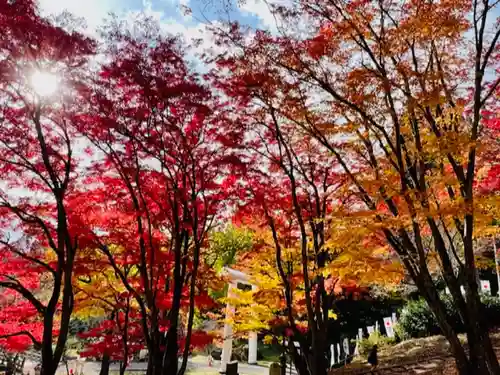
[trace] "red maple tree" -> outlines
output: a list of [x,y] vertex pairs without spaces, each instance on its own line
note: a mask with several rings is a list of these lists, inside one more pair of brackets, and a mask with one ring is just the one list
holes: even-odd
[[140,315],[130,306],[130,298],[124,298],[121,309],[117,311],[116,307],[107,319],[102,320],[98,325],[85,332],[78,336],[86,341],[86,346],[79,356],[90,358],[96,358],[101,360],[101,368],[100,375],[109,374],[109,366],[111,361],[120,361],[120,375],[124,375],[128,366],[134,355],[144,348],[144,336],[142,331]]
[[[73,293],[71,283],[75,254],[80,244],[77,208],[70,203],[78,188],[78,159],[75,155],[77,137],[71,126],[71,115],[79,99],[80,78],[88,57],[94,53],[94,42],[76,32],[69,32],[41,17],[38,12],[36,2],[29,0],[8,1],[2,0],[0,4],[0,116],[1,120],[0,133],[0,220],[3,232],[0,242],[2,261],[0,268],[0,285],[4,299],[10,305],[2,310],[1,342],[4,347],[21,350],[32,344],[42,350],[42,375],[53,375],[65,348],[73,302]],[[57,85],[58,89],[49,93],[46,85]]]
[[486,194],[500,191],[500,111],[499,107],[489,111],[483,111],[484,130],[486,142],[485,148],[481,155],[481,157],[478,161],[478,167],[483,168],[485,175],[480,177],[478,186],[481,191]]
[[[133,35],[118,25],[111,25],[107,35],[109,63],[104,64],[89,98],[88,112],[78,116],[79,128],[99,151],[92,169],[95,177],[87,181],[96,187],[88,198],[88,224],[94,228],[96,249],[103,253],[138,306],[145,343],[149,353],[148,374],[184,373],[190,347],[206,341],[206,334],[192,332],[195,307],[200,310],[213,304],[206,292],[207,281],[213,275],[204,264],[200,256],[205,248],[207,232],[224,209],[222,205],[227,194],[223,180],[229,168],[235,136],[219,112],[219,105],[208,89],[199,83],[197,77],[189,72],[175,38],[162,37],[147,19],[145,32]],[[126,275],[123,268],[132,264],[136,272]],[[178,353],[183,355],[182,366],[178,369]]]

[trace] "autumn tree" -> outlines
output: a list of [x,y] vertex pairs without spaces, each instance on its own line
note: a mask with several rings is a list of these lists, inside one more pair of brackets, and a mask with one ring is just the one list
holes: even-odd
[[[301,267],[300,253],[296,247],[288,248],[283,251],[281,261],[289,283],[291,299],[293,323],[290,322],[284,286],[276,264],[276,253],[271,230],[261,229],[256,231],[255,239],[256,243],[255,248],[238,259],[236,267],[247,275],[254,288],[246,290],[233,290],[224,300],[235,309],[227,318],[232,325],[234,336],[245,336],[252,332],[259,332],[264,338],[264,342],[270,342],[281,345],[283,350],[291,355],[299,374],[311,373],[307,368],[314,358],[304,358],[300,351],[292,350],[292,342],[299,343],[299,350],[308,346],[312,347],[310,330],[308,326],[307,311]],[[329,367],[331,355],[330,346],[341,333],[336,331],[338,320],[339,304],[348,300],[360,300],[369,296],[370,288],[376,284],[387,286],[397,284],[401,278],[401,270],[393,263],[387,260],[384,253],[376,253],[370,248],[356,254],[346,250],[335,255],[335,259],[329,262],[323,271],[325,278],[325,290],[323,299],[327,300],[329,308],[324,317],[325,342],[321,348],[316,342],[315,348],[322,351],[322,355],[325,359],[325,367]],[[310,262],[311,274],[315,274],[315,266]]]
[[[379,258],[373,251],[373,247],[365,248],[362,242],[363,235],[339,238],[346,231],[337,231],[337,222],[333,217],[340,214],[341,202],[348,206],[349,192],[343,190],[346,179],[333,156],[321,152],[321,146],[318,141],[303,132],[296,131],[293,124],[267,108],[266,103],[259,105],[237,108],[236,120],[241,126],[245,141],[240,145],[244,150],[240,158],[241,165],[232,178],[237,180],[236,193],[240,199],[237,220],[254,228],[256,238],[255,249],[239,257],[238,267],[243,267],[258,290],[245,293],[235,292],[231,304],[236,306],[235,321],[240,328],[270,332],[278,322],[278,316],[289,339],[288,349],[300,374],[325,374],[329,367],[330,343],[327,336],[329,319],[333,311],[336,298],[345,286],[356,287],[364,281],[360,275],[377,276],[384,274],[384,261],[386,274],[396,280],[398,274],[386,257],[387,251]],[[296,348],[292,341],[300,342],[300,347]],[[245,95],[236,106],[246,100]],[[371,281],[385,279],[373,277]]]
[[250,250],[253,246],[252,239],[252,232],[246,228],[232,224],[221,230],[213,231],[210,235],[209,241],[210,245],[205,257],[207,263],[213,266],[216,270],[220,271],[225,266],[230,266],[235,263],[240,255]]
[[483,122],[483,127],[484,137],[483,144],[485,145],[484,150],[478,163],[479,172],[478,173],[478,183],[480,192],[484,194],[498,194],[500,190],[500,140],[500,109],[497,102],[494,106],[488,113],[484,113]]
[[[95,247],[104,255],[137,306],[148,353],[148,374],[183,374],[187,364],[187,357],[192,346],[205,345],[212,340],[206,333],[193,331],[193,321],[196,309],[202,309],[213,304],[206,287],[216,276],[200,257],[207,245],[207,233],[220,213],[226,190],[224,178],[231,158],[233,135],[218,112],[218,105],[208,89],[199,83],[196,76],[189,72],[175,38],[162,36],[151,20],[141,19],[144,28],[130,32],[124,24],[112,23],[105,34],[108,62],[103,65],[94,87],[88,96],[88,112],[78,116],[80,130],[98,150],[92,169],[95,177],[88,182],[95,185],[94,198],[88,197],[88,222],[94,229]],[[122,267],[129,264],[138,272],[126,275]],[[111,251],[111,245],[127,249],[118,256]],[[178,368],[178,355],[182,355],[182,365]]]
[[[75,305],[73,317],[87,321],[91,319],[99,322],[98,326],[93,325],[79,335],[86,342],[85,349],[79,354],[83,357],[93,357],[101,358],[101,368],[100,375],[108,375],[111,360],[120,361],[120,374],[124,374],[133,355],[145,347],[144,337],[137,305],[108,261],[107,257],[93,248],[81,250],[78,255],[74,274],[73,285],[75,296]],[[124,264],[121,270],[124,276],[129,277],[139,272],[133,264]],[[110,246],[114,259],[128,250],[115,246]]]
[[51,375],[55,373],[66,343],[74,299],[71,281],[76,252],[83,239],[79,235],[78,209],[72,203],[79,186],[79,159],[76,153],[77,137],[72,129],[71,117],[79,101],[82,70],[94,49],[94,43],[79,33],[62,28],[72,22],[68,17],[58,17],[57,24],[40,17],[35,1],[27,0],[12,1],[2,0],[0,4],[0,119],[0,177],[2,181],[0,191],[0,218],[2,226],[0,280],[3,298],[11,305],[3,309],[1,340],[4,347],[26,347],[31,344],[42,352],[42,374]]
[[111,361],[120,361],[119,373],[123,375],[131,361],[133,354],[139,352],[144,346],[140,315],[131,309],[130,302],[130,298],[124,298],[124,308],[119,310],[115,309],[108,318],[100,321],[98,325],[78,335],[80,339],[84,339],[86,343],[84,350],[80,353],[80,357],[97,358],[101,360],[101,366],[100,375],[108,375]]
[[479,155],[478,166],[478,176],[477,187],[479,194],[489,196],[486,208],[492,213],[492,220],[488,222],[480,229],[478,247],[482,254],[478,261],[478,267],[493,268],[498,276],[499,271],[497,262],[500,246],[498,242],[500,235],[500,222],[498,206],[498,196],[500,193],[500,111],[497,100],[491,109],[483,117],[483,138],[482,142],[484,151]]
[[4,351],[14,353],[24,352],[28,348],[33,346],[35,349],[39,349],[43,331],[43,325],[38,312],[29,302],[13,293],[2,293],[2,308],[0,316],[0,328],[2,337],[1,342],[1,346]]
[[[482,128],[491,115],[490,108],[498,94],[498,41],[500,30],[494,16],[498,1],[465,1],[303,0],[286,5],[269,3],[278,23],[278,35],[259,30],[251,37],[233,23],[228,32],[218,29],[219,42],[228,46],[226,55],[219,60],[219,71],[224,71],[220,85],[229,96],[240,99],[238,109],[260,107],[262,112],[261,122],[288,123],[297,133],[306,134],[321,144],[320,155],[331,155],[348,180],[350,190],[359,202],[346,210],[343,220],[352,232],[369,230],[384,239],[399,256],[407,271],[428,303],[451,347],[460,374],[500,374],[500,369],[481,312],[476,273],[474,239],[478,222],[491,221],[490,196],[477,194],[476,175],[478,157],[484,149]],[[465,326],[469,351],[461,344],[445,310],[433,280],[428,261],[431,257],[440,269]],[[285,140],[279,149],[286,161],[294,158]],[[425,238],[431,239],[431,247],[425,246]],[[310,368],[315,375],[325,370]],[[452,239],[457,233],[459,248]],[[300,168],[289,168],[294,173],[300,173]],[[462,284],[465,289],[465,296],[459,291]]]

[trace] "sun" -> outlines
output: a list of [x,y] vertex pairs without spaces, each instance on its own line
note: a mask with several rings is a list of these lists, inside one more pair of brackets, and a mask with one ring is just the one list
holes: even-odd
[[56,76],[50,73],[36,70],[38,71],[33,72],[30,78],[30,82],[31,86],[35,93],[41,97],[45,97],[50,96],[55,93],[58,87],[58,80]]

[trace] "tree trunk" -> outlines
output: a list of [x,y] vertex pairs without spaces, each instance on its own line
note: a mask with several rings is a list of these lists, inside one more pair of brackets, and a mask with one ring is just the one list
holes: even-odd
[[160,375],[164,373],[164,365],[165,367],[164,358],[165,352],[161,350],[158,350],[154,358],[154,370],[153,374],[156,375]]
[[16,362],[17,356],[13,359],[9,356],[7,356],[7,362],[6,360],[7,368],[5,374],[6,375],[15,375],[16,371]]
[[293,344],[292,343],[289,347],[292,360],[298,375],[311,375],[306,364],[306,363],[303,358],[298,352],[296,348],[295,348]]
[[452,354],[453,354],[458,372],[461,375],[475,374],[482,375],[500,375],[497,358],[492,346],[488,331],[483,322],[481,316],[481,305],[479,294],[471,288],[467,288],[467,301],[465,307],[466,311],[461,311],[459,315],[467,317],[465,324],[467,333],[467,338],[469,350],[468,357],[464,347],[459,340],[457,334],[450,323],[449,318],[429,275],[421,273],[417,281],[418,288],[426,300],[438,323],[443,334],[449,342]]
[[327,375],[328,370],[328,366],[326,362],[325,353],[321,350],[316,353],[315,352],[314,359],[315,363],[314,364],[315,369],[313,375]]
[[[435,289],[431,287],[427,287],[425,292],[421,291],[438,323],[444,336],[446,337],[450,345],[451,351],[455,359],[458,372],[461,375],[477,374],[480,375],[500,375],[500,371],[497,358],[492,345],[487,328],[484,326],[480,312],[480,305],[479,296],[469,295],[469,299],[467,302],[467,311],[462,312],[468,319],[469,324],[466,324],[467,340],[469,350],[468,357],[463,345],[459,341],[457,334],[452,327],[443,305]],[[478,300],[474,303],[471,301],[472,297]]]
[[498,361],[489,336],[488,328],[482,318],[482,307],[479,295],[476,288],[467,287],[467,302],[469,322],[467,329],[467,340],[469,348],[469,355],[471,370],[473,373],[484,374],[500,374],[500,369]]
[[101,367],[99,375],[109,375],[110,361],[110,355],[106,353],[105,353],[101,362]]
[[163,360],[163,356],[165,351],[166,350],[162,349],[164,343],[162,339],[162,334],[157,331],[156,334],[151,333],[152,341],[150,346],[148,346],[148,363],[146,375],[161,375],[164,365]]
[[486,356],[486,362],[489,369],[491,373],[496,375],[500,374],[500,368],[497,356],[495,352],[489,336],[489,332],[487,330],[483,332],[486,334],[486,338],[482,340],[483,343]]
[[178,370],[178,345],[177,328],[177,324],[175,327],[171,326],[168,331],[167,334],[165,358],[163,372],[164,375],[177,374]]
[[311,375],[326,375],[329,368],[326,357],[325,345],[326,339],[323,333],[318,330],[316,333],[316,341],[314,344],[314,349],[312,353],[311,352],[309,367]]
[[189,313],[187,326],[187,330],[185,336],[185,347],[182,356],[182,362],[179,371],[177,375],[184,375],[187,367],[187,363],[190,351],[191,337],[194,320],[195,310],[195,298],[196,288],[195,290],[200,254],[200,245],[197,245],[195,249],[193,263],[193,270],[191,278],[189,300]]
[[148,363],[147,368],[146,375],[153,375],[154,373],[154,360],[155,358],[154,351],[149,348],[148,349]]
[[464,349],[458,338],[457,334],[450,323],[444,305],[440,299],[437,291],[434,286],[431,278],[429,274],[421,275],[421,280],[417,283],[419,290],[423,295],[435,317],[442,332],[448,341],[459,371],[460,372],[469,368],[469,363]]
[[[125,375],[125,372],[127,368],[127,359],[124,359],[126,360],[120,362],[120,367],[119,374],[121,375]],[[104,374],[99,374],[102,375]]]
[[42,351],[41,368],[40,375],[55,375],[57,367],[58,366],[53,363],[52,352],[52,347],[51,343],[46,343],[44,339],[44,342],[42,342]]

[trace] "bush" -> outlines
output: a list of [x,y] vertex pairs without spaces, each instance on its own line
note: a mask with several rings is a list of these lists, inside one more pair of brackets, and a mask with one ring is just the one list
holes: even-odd
[[394,323],[393,328],[395,335],[396,342],[401,342],[407,340],[411,338],[399,323],[399,322],[395,324]]
[[395,339],[382,335],[379,331],[374,331],[369,337],[361,340],[359,344],[359,351],[361,355],[365,355],[371,350],[374,345],[377,345],[378,349],[380,349],[391,345],[395,343]]
[[413,337],[423,337],[440,333],[440,329],[437,327],[437,323],[425,300],[423,299],[417,299],[419,300],[410,301],[402,310],[397,323],[406,336]]
[[481,299],[484,309],[482,313],[484,321],[488,322],[490,327],[500,326],[500,298],[494,296],[482,295]]
[[[410,301],[402,310],[399,318],[397,335],[401,337],[412,338],[425,337],[427,336],[441,334],[441,331],[434,316],[430,310],[425,300],[421,299]],[[481,295],[481,300],[483,304],[482,318],[488,323],[490,327],[496,326],[500,325],[500,298],[486,295]],[[451,319],[453,327],[457,332],[464,332],[464,326],[454,305],[450,295],[442,295],[441,298],[444,302],[447,313]]]

